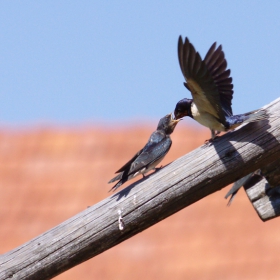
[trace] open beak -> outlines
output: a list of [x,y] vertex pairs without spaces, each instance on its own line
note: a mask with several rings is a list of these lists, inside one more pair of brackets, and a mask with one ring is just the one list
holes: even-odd
[[171,113],[167,115],[170,119],[173,119],[172,111]]
[[179,121],[183,120],[181,119],[175,119],[172,114],[173,113],[170,114],[171,116],[170,124],[174,129],[175,127]]
[[175,119],[180,119],[184,117],[185,115],[179,112],[174,112]]
[[180,121],[184,119],[180,118],[177,118],[175,114],[173,115],[172,113],[170,114],[172,118],[171,117],[171,121],[176,123],[176,124]]
[[171,121],[173,126],[177,125],[178,122],[182,120],[183,119],[172,119]]

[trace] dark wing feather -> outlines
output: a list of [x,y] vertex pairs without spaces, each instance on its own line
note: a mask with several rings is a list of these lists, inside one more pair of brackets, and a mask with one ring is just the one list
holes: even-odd
[[208,51],[204,59],[206,65],[209,65],[210,63],[210,61],[213,56],[213,54],[216,48],[216,42],[214,42]]
[[120,173],[109,181],[108,183],[110,183],[114,182],[118,180],[118,181],[122,179],[123,175],[124,172],[122,172]]
[[163,136],[160,132],[156,131],[151,135],[151,136],[148,142],[143,149],[142,153],[137,157],[133,163],[132,163],[128,173],[128,176],[143,169],[144,168],[148,168],[149,166],[157,161],[166,155],[166,154],[169,150],[171,146],[172,142],[169,136]]
[[[143,150],[142,148],[141,150],[136,153],[132,158],[131,160],[130,160],[123,166],[117,171],[114,173],[119,173],[118,175],[111,179],[108,183],[111,183],[122,179],[124,175],[128,171],[130,167],[132,162],[140,155]],[[115,185],[112,189],[116,188],[116,187]]]
[[[211,61],[211,64],[207,67],[209,71],[213,74],[214,72],[211,71],[215,70],[214,71],[220,68],[220,67],[224,62],[224,54],[221,50],[221,46],[219,46],[217,50],[214,52],[212,57],[210,57]],[[226,64],[225,66],[227,66]]]
[[233,116],[232,110],[232,106],[233,90],[232,78],[230,76],[230,69],[226,70],[227,66],[227,62],[223,53],[221,44],[215,51],[216,46],[215,42],[210,48],[207,53],[204,59],[207,68],[210,73],[215,84],[219,92],[221,105],[226,116]]
[[135,173],[142,170],[143,168],[147,169],[150,165],[154,163],[166,155],[170,148],[172,143],[170,137],[158,131],[152,133],[148,142],[143,149],[142,149],[128,162],[121,168],[115,173],[120,173],[108,182],[110,183],[119,180],[119,182],[110,189],[115,190],[125,182],[133,177]]
[[178,55],[179,63],[182,73],[184,73],[183,68],[183,50],[182,52],[183,48],[183,41],[181,36],[179,36],[178,45]]
[[114,173],[119,173],[124,171],[128,169],[126,168],[129,168],[132,162],[135,161],[136,158],[142,153],[143,149],[142,149],[136,153],[132,158],[131,160],[130,160],[123,166],[117,171]]
[[[222,107],[219,93],[218,88],[215,83],[211,75],[211,73],[208,69],[205,62],[201,58],[198,52],[196,52],[193,46],[186,37],[184,44],[182,38],[180,35],[178,45],[178,54],[179,62],[181,69],[186,81],[185,86],[190,90],[193,97],[194,102],[200,111],[205,111],[213,115],[217,118],[225,125],[225,118],[224,111]],[[221,72],[224,67],[223,58],[220,54],[215,51],[215,43],[210,49],[207,54],[207,60],[209,65],[216,71],[216,75],[221,75]]]

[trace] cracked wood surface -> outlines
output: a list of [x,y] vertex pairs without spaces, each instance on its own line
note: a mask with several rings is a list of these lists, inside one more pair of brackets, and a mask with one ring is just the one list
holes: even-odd
[[[257,169],[265,166],[278,158],[280,154],[280,144],[279,117],[274,117],[269,120],[245,125],[234,132],[230,132],[214,141],[212,145],[203,145],[166,166],[156,173],[146,177],[105,199],[50,230],[17,248],[0,256],[0,279],[50,279],[68,269],[95,256],[129,238],[189,205],[241,178]],[[272,115],[280,111],[280,98],[265,106]],[[221,203],[225,202],[221,198]]]

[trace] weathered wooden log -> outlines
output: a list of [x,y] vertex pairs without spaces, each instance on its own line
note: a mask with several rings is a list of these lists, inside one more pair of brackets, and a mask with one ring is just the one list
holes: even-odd
[[[106,199],[80,213],[59,225],[17,248],[5,254],[0,257],[0,279],[49,279],[78,264],[103,252],[140,232],[189,205],[241,178],[247,174],[264,166],[280,157],[280,133],[279,126],[280,118],[271,118],[270,120],[246,125],[217,139],[211,144],[206,144],[189,153],[166,166],[159,171],[127,187],[121,191],[112,195]],[[272,103],[267,108],[269,113],[279,112],[280,106],[280,98]]]
[[[263,221],[267,221],[276,217],[280,216],[280,159],[278,159],[269,163],[257,171],[259,174],[252,174],[251,182],[245,182],[244,187],[247,194],[252,204],[259,216]],[[256,178],[261,176],[261,179]],[[254,183],[254,178],[256,179]]]

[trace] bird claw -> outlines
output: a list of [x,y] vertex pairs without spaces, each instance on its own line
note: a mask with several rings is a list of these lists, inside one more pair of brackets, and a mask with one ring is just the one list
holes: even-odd
[[217,136],[221,133],[219,132],[218,132],[216,133],[215,134],[214,138],[212,138],[205,140],[205,144],[212,144],[214,141],[215,140],[221,136]]
[[162,167],[162,165],[159,167],[155,167],[154,170],[155,172],[159,171]]
[[205,140],[204,144],[208,144],[212,142],[214,140],[211,138],[206,140]]
[[[152,169],[150,169],[155,171],[153,172],[157,172],[158,171],[162,168],[162,164],[161,166],[157,168],[155,167]],[[143,172],[142,175],[144,179],[146,176]]]
[[205,140],[205,145],[212,145],[212,144],[216,138],[216,136],[214,139],[212,138]]

